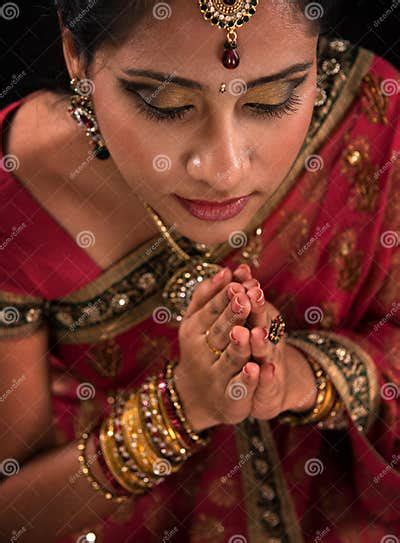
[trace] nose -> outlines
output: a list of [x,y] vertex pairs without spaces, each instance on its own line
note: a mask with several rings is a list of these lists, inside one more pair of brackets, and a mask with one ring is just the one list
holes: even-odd
[[189,154],[187,165],[188,174],[193,178],[204,183],[214,195],[218,194],[221,198],[241,195],[239,188],[248,174],[251,164],[251,155],[252,149],[235,123],[234,117],[228,113],[221,112],[212,116],[198,135],[199,138]]

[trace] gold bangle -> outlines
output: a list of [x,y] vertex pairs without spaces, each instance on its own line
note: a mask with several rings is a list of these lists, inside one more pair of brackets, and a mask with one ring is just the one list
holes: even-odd
[[189,452],[188,448],[182,439],[180,435],[172,426],[164,405],[160,389],[153,380],[149,382],[149,391],[151,391],[152,398],[157,402],[158,409],[160,413],[162,425],[166,430],[168,435],[166,437],[168,441],[173,449],[177,457],[178,462],[185,460]]
[[100,444],[103,454],[105,460],[109,469],[119,484],[134,494],[141,494],[148,488],[147,484],[150,481],[142,481],[124,464],[119,455],[118,449],[114,440],[113,422],[111,417],[106,417],[101,425],[100,434]]
[[125,445],[128,452],[135,460],[139,467],[148,474],[148,476],[156,482],[159,476],[155,470],[155,466],[161,466],[165,463],[165,459],[159,456],[148,441],[142,427],[142,422],[140,416],[139,394],[133,393],[128,399],[125,404],[123,413],[121,417],[121,424]]
[[174,378],[173,371],[178,361],[167,361],[166,374],[165,378],[172,402],[175,408],[177,414],[185,430],[190,437],[196,444],[207,445],[209,442],[209,437],[203,438],[194,430],[191,427],[185,416],[184,410],[174,383]]
[[[147,396],[149,403],[149,409],[151,424],[157,431],[163,441],[161,446],[168,450],[169,456],[166,455],[168,458],[175,455],[176,458],[180,458],[180,449],[177,443],[172,440],[164,423],[164,421],[159,408],[159,403],[155,389],[149,381],[145,383],[147,387],[146,390],[141,390],[141,392]],[[144,420],[143,427],[148,439],[152,440],[153,438],[145,421]]]
[[92,472],[89,467],[86,457],[86,450],[88,439],[90,434],[84,431],[81,435],[77,448],[80,453],[78,457],[81,467],[81,472],[85,475],[93,489],[102,493],[106,500],[113,501],[117,503],[127,502],[132,498],[129,496],[119,496],[114,494],[95,478]]
[[172,427],[161,396],[161,392],[157,386],[154,379],[153,379],[148,382],[149,398],[157,413],[155,423],[157,427],[162,433],[166,441],[175,455],[175,464],[178,465],[185,461],[188,456],[189,451],[185,444],[181,439],[179,433]]
[[303,353],[310,365],[313,372],[317,388],[318,389],[316,401],[313,407],[305,413],[299,413],[288,411],[281,413],[278,417],[279,422],[287,423],[292,426],[316,423],[321,421],[328,417],[330,412],[332,409],[336,399],[336,394],[332,383],[329,379],[320,365],[307,353]]

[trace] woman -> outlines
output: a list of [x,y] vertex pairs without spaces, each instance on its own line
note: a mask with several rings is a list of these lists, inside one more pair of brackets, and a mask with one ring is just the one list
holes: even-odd
[[72,89],[62,94],[43,89],[11,104],[1,112],[2,143],[1,288],[2,475],[0,528],[3,540],[73,542],[306,542],[398,541],[400,536],[399,414],[399,151],[399,74],[393,66],[364,48],[323,35],[329,3],[242,2],[71,2],[56,0],[66,61]]

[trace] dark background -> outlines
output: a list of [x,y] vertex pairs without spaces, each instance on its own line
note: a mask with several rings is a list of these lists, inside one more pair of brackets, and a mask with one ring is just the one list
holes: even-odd
[[[69,84],[64,70],[58,23],[54,3],[50,0],[17,0],[14,4],[18,7],[19,15],[12,19],[6,19],[0,15],[0,107],[38,88],[54,82]],[[348,39],[354,43],[358,43],[384,57],[400,69],[400,0],[382,0],[344,1],[338,0],[335,4],[335,13],[337,21],[333,29],[335,35]],[[382,16],[385,20],[377,25],[374,25]],[[1,2],[0,9],[5,3]]]

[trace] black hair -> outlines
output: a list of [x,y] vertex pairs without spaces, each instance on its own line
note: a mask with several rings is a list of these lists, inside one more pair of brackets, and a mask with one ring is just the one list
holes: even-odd
[[[96,51],[102,44],[111,43],[118,44],[140,23],[149,10],[158,5],[168,9],[168,5],[158,0],[40,0],[35,14],[40,29],[35,29],[35,35],[45,43],[44,50],[34,56],[27,68],[28,77],[23,77],[18,85],[18,94],[23,95],[38,89],[49,89],[61,94],[71,94],[69,75],[65,65],[61,44],[61,26],[70,31],[76,52],[80,55],[86,70],[88,69]],[[260,6],[263,1],[279,3],[284,7],[291,9],[295,17],[302,18],[313,33],[325,34],[331,33],[340,10],[339,5],[343,0],[318,0],[318,2],[307,0],[262,0]],[[22,51],[18,53],[29,58],[30,52]],[[46,39],[40,38],[41,32],[46,32]],[[11,91],[7,96],[9,101],[13,96]]]

